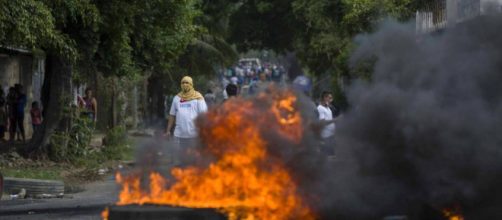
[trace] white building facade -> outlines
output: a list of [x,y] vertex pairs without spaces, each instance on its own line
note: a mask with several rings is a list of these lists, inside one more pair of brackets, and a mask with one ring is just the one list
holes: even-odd
[[443,29],[471,19],[484,14],[493,13],[498,13],[502,11],[502,0],[436,0],[428,4],[420,10],[416,12],[416,29],[417,33],[427,33],[439,31]]

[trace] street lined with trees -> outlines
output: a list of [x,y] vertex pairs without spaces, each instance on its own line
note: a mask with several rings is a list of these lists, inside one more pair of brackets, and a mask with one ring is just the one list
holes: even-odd
[[[257,195],[258,207],[244,203],[243,209],[258,211],[264,207],[273,215],[277,208],[263,202],[259,190],[270,182],[266,175],[284,174],[275,178],[286,185],[271,188],[265,196],[281,197],[281,192],[294,193],[320,220],[337,216],[358,219],[380,218],[396,210],[404,210],[412,215],[439,215],[438,220],[459,214],[454,202],[469,208],[469,198],[449,198],[459,195],[483,198],[485,191],[500,181],[487,176],[499,170],[499,154],[494,153],[498,142],[496,117],[501,107],[496,91],[499,52],[494,45],[499,44],[497,31],[476,27],[477,22],[495,27],[502,19],[483,15],[480,1],[429,0],[105,0],[0,0],[0,71],[9,72],[9,77],[0,77],[0,130],[10,131],[8,137],[0,138],[0,198],[3,184],[7,183],[12,201],[1,209],[13,217],[26,215],[25,208],[13,200],[56,186],[60,198],[67,192],[93,191],[80,198],[64,198],[48,206],[42,203],[28,206],[39,211],[35,217],[51,218],[50,214],[68,217],[74,210],[87,217],[94,217],[107,205],[116,202],[115,179],[124,186],[123,192],[134,194],[130,204],[143,200],[142,185],[147,173],[160,167],[172,169],[172,178],[183,183],[179,194],[196,187],[195,198],[213,186],[216,197],[231,184],[244,187],[228,190],[235,202],[214,207],[232,210],[224,214],[242,214],[232,205],[242,201],[240,193]],[[34,126],[25,139],[16,141],[14,137],[24,120]],[[152,189],[169,191],[170,179],[153,172],[151,178],[162,177]],[[289,84],[293,90],[275,94],[269,86]],[[247,190],[248,175],[264,182]],[[38,87],[30,85],[33,79],[28,75],[35,72],[40,76]],[[204,165],[185,168],[185,161],[199,160]],[[208,153],[190,145],[200,142],[212,151]],[[255,157],[248,157],[253,151],[245,148],[249,146],[259,146]],[[134,147],[140,148],[138,162],[133,159]],[[138,176],[121,171],[138,168]],[[95,191],[84,189],[91,181],[93,185]],[[241,165],[252,170],[242,175]],[[490,171],[479,177],[477,169]],[[194,187],[193,182],[212,183]],[[291,209],[310,216],[293,205]],[[117,170],[122,173],[112,177],[111,172]],[[42,214],[47,208],[55,213]],[[226,175],[228,170],[235,171],[234,175]],[[471,129],[477,123],[485,126]],[[470,13],[482,18],[477,21]],[[470,187],[467,194],[463,184]]]

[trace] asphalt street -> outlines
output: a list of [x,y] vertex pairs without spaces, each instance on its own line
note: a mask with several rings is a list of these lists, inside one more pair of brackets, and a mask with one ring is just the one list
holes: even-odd
[[104,181],[92,183],[85,186],[85,191],[74,194],[67,194],[64,198],[48,199],[36,199],[4,200],[0,201],[0,219],[5,220],[15,219],[40,220],[49,220],[63,219],[80,220],[101,219],[100,215],[106,206],[113,204],[117,201],[117,197],[119,190],[118,186],[115,183],[114,179],[110,178]]

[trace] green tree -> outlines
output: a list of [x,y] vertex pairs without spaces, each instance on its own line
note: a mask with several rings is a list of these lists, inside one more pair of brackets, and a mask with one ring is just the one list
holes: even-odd
[[168,71],[179,55],[193,38],[195,29],[192,23],[197,11],[194,5],[196,0],[181,0],[165,1],[161,0],[143,1],[138,0],[134,1],[117,0],[103,1],[81,0],[20,0],[16,1],[0,0],[0,41],[2,45],[26,48],[34,50],[42,50],[46,53],[47,66],[42,95],[42,101],[45,109],[44,122],[40,131],[35,133],[31,142],[26,149],[30,152],[37,151],[47,151],[50,135],[56,131],[65,129],[64,111],[69,102],[71,91],[72,74],[92,74],[97,71],[102,72],[109,76],[126,76],[141,73],[162,73]]
[[238,12],[233,16],[231,41],[237,43],[239,49],[246,50],[251,48],[270,49],[280,52],[293,51],[303,64],[316,76],[326,73],[333,75],[335,79],[342,77],[351,78],[362,77],[368,77],[367,73],[361,70],[368,68],[358,68],[358,71],[351,71],[347,64],[351,52],[354,47],[352,39],[358,34],[373,31],[377,23],[388,17],[393,17],[403,21],[412,17],[421,1],[405,0],[384,0],[380,1],[368,0],[295,0],[291,1],[283,0],[274,1],[256,0],[244,1]]
[[195,22],[198,26],[198,33],[179,60],[179,68],[185,68],[190,74],[197,75],[215,75],[214,67],[224,67],[232,65],[238,59],[238,53],[227,40],[229,33],[229,28],[230,16],[235,13],[239,6],[239,1],[217,0],[204,0],[198,5],[201,9],[201,14],[196,18]]
[[300,34],[305,24],[298,20],[292,9],[292,1],[288,0],[278,0],[274,1],[260,0],[247,0],[240,3],[238,10],[233,13],[230,19],[230,32],[229,41],[237,44],[237,48],[242,52],[252,49],[272,49],[278,52],[282,52],[294,50],[294,43]]

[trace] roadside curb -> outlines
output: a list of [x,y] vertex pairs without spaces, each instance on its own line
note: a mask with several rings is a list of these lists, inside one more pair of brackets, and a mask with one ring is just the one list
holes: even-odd
[[22,208],[7,210],[2,210],[0,207],[0,216],[22,215],[27,214],[32,214],[55,213],[64,213],[74,211],[99,211],[104,210],[104,208],[108,206],[113,205],[113,203],[101,203],[97,204],[84,205],[74,206],[62,207],[40,208]]
[[3,186],[3,191],[4,191],[10,194],[16,194],[24,189],[26,191],[22,197],[26,196],[31,197],[36,197],[42,195],[54,195],[55,197],[59,197],[63,195],[65,190],[65,185],[63,181],[56,180],[52,180],[32,179],[22,178],[4,177]]

